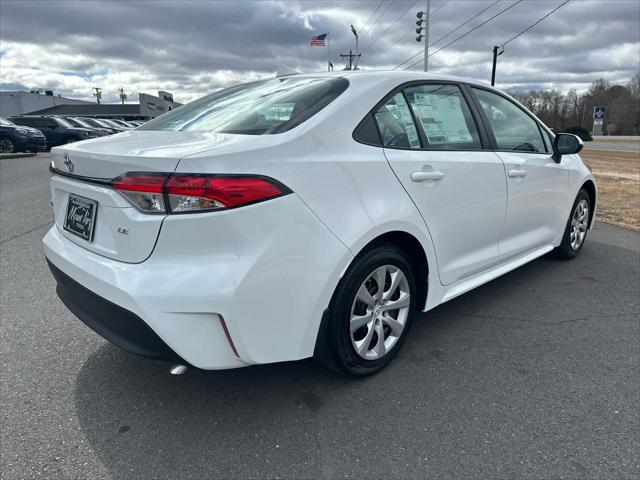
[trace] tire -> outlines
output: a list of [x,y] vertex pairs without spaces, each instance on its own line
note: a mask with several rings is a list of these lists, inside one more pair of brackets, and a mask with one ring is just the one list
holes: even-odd
[[15,143],[9,138],[0,138],[0,153],[12,153],[17,152]]
[[[324,320],[326,329],[322,339],[325,344],[319,350],[322,363],[341,374],[353,377],[361,377],[377,373],[390,362],[402,346],[410,329],[415,311],[416,293],[415,281],[409,260],[402,250],[390,244],[383,244],[362,253],[351,265],[337,287]],[[381,296],[377,285],[384,272],[385,285]],[[369,304],[362,301],[358,298],[365,298]],[[377,334],[382,331],[383,337]],[[379,338],[384,338],[381,344]],[[401,307],[395,309],[390,306]]]
[[590,198],[586,190],[581,189],[578,193],[571,210],[565,229],[561,243],[554,251],[554,255],[558,258],[567,260],[575,258],[580,252],[586,240],[591,214],[591,209]]

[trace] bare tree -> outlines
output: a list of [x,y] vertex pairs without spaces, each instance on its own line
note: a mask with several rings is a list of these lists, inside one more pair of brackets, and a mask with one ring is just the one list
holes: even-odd
[[606,110],[604,129],[605,133],[616,135],[636,135],[640,133],[640,71],[630,81],[626,86],[620,85],[612,85],[604,79],[597,79],[583,95],[578,94],[574,88],[565,93],[558,89],[523,92],[515,91],[510,92],[512,96],[533,112],[547,125],[557,131],[579,127],[590,131],[593,125],[593,111],[595,106],[603,106]]

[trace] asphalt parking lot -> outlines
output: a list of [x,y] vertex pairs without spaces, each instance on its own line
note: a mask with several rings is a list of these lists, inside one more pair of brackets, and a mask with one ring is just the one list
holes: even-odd
[[515,479],[586,478],[636,478],[640,477],[640,234],[600,223],[590,233],[582,255],[567,263],[545,257],[435,309],[415,324],[408,341],[391,366],[375,377],[357,381],[340,378],[309,361],[213,372],[191,370],[181,377],[169,376],[167,364],[134,357],[104,342],[76,319],[59,302],[41,250],[41,239],[51,222],[46,154],[31,158],[0,161],[1,281],[1,389],[2,411],[1,478],[142,478],[496,478]]

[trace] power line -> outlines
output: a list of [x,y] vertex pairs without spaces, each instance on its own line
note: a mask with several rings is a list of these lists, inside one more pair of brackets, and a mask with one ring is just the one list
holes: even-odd
[[541,18],[525,29],[502,44],[502,47],[494,46],[493,49],[492,70],[491,79],[491,85],[494,86],[495,82],[497,62],[497,57],[501,55],[504,51],[505,45],[516,39],[520,36],[534,27],[570,1],[571,0],[566,0]]
[[[469,19],[437,40],[429,45],[431,47],[438,43],[442,40],[461,28],[468,23],[473,20],[492,7],[496,4],[502,0],[496,0],[496,1],[476,14],[469,18]],[[394,70],[398,68],[424,52],[424,48],[418,52],[407,59],[392,69]]]
[[537,21],[513,37],[502,44],[503,49],[505,47],[504,46],[514,40],[534,27],[542,21],[548,17],[563,6],[567,4],[571,0],[567,0],[552,10]]
[[[451,0],[447,0],[442,4],[433,12],[430,15],[431,18],[447,4]],[[400,38],[400,40],[395,43],[399,44],[403,43],[408,36],[410,35],[415,36],[415,34],[413,30],[412,30],[408,32],[409,35],[404,35],[406,36]],[[496,0],[499,1],[501,0]],[[418,52],[421,53],[423,52]]]
[[[384,2],[386,0],[381,0],[374,11],[368,18],[361,29],[361,32],[365,30],[368,24],[378,11]],[[345,45],[342,50],[344,50],[352,44],[355,40],[353,39]]]
[[[444,49],[473,32],[507,11],[524,0],[519,0],[499,12],[485,21],[479,24],[473,28],[469,31],[457,37],[453,40],[442,47],[431,53],[428,55],[430,56],[434,55]],[[420,59],[419,61],[415,62],[408,67],[404,68],[405,71],[411,68],[420,63]]]
[[[428,55],[432,56],[448,47],[459,40],[465,37],[474,31],[485,25],[494,19],[507,11],[523,1],[524,0],[519,0],[512,4],[487,20],[479,24],[475,27],[469,31],[453,40],[437,50]],[[422,61],[423,60],[419,60],[403,70],[408,70]]]
[[371,33],[372,28],[383,18],[386,13],[390,8],[397,0],[392,0],[392,1],[388,3],[386,8],[384,9],[380,15],[368,29],[368,33]]
[[[370,34],[372,30],[373,27],[383,18],[386,13],[397,0],[393,0],[387,4],[387,6],[381,13],[373,23],[368,28],[367,32]],[[356,49],[357,53],[359,51],[358,47],[357,38],[357,34],[355,39],[356,45]],[[362,56],[358,53],[357,57],[358,57]],[[359,33],[362,35],[364,30],[364,28],[363,31]],[[356,65],[356,70],[357,68],[357,63]],[[351,44],[350,42],[349,47]],[[351,61],[350,64],[351,66]]]
[[450,0],[446,0],[445,2],[438,7],[435,11],[430,14],[430,16],[432,16],[434,15],[450,2]]
[[363,51],[369,48],[373,45],[391,29],[410,9],[414,7],[418,0],[415,0],[392,24],[380,35],[366,46],[362,48],[362,52]]
[[430,45],[430,47],[433,46],[438,43],[442,40],[461,28],[480,15],[501,1],[502,0],[496,0],[491,4],[463,23],[443,36],[441,37]]
[[375,15],[380,8],[384,2],[384,0],[381,0],[374,11],[372,13],[368,19],[367,19],[362,28],[362,29],[366,28],[366,26],[371,20]]

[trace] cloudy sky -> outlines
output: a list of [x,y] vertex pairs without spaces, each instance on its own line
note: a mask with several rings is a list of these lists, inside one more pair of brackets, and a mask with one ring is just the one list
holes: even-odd
[[[336,69],[344,67],[337,53],[353,48],[351,24],[360,32],[361,69],[392,69],[422,49],[415,39],[415,13],[426,8],[426,0],[390,0],[332,1],[328,0],[194,1],[0,0],[0,90],[52,89],[57,94],[90,100],[93,86],[103,87],[103,103],[116,102],[120,86],[129,94],[129,101],[137,101],[137,92],[155,93],[158,89],[172,91],[177,102],[187,102],[221,87],[274,74],[277,65],[283,63],[302,71],[323,71],[327,64],[327,48],[308,46],[311,35],[329,32],[331,57]],[[497,85],[502,88],[584,88],[601,76],[612,82],[626,83],[640,68],[640,2],[636,0],[572,0],[539,24],[507,45],[499,59]],[[453,43],[430,57],[430,72],[490,80],[492,46],[505,43],[565,0],[523,0],[463,38],[454,40],[518,1],[514,0],[431,0],[433,51]],[[418,55],[399,68],[405,68],[422,57]],[[452,31],[473,17],[477,16],[456,31]],[[413,69],[422,69],[421,61]]]

